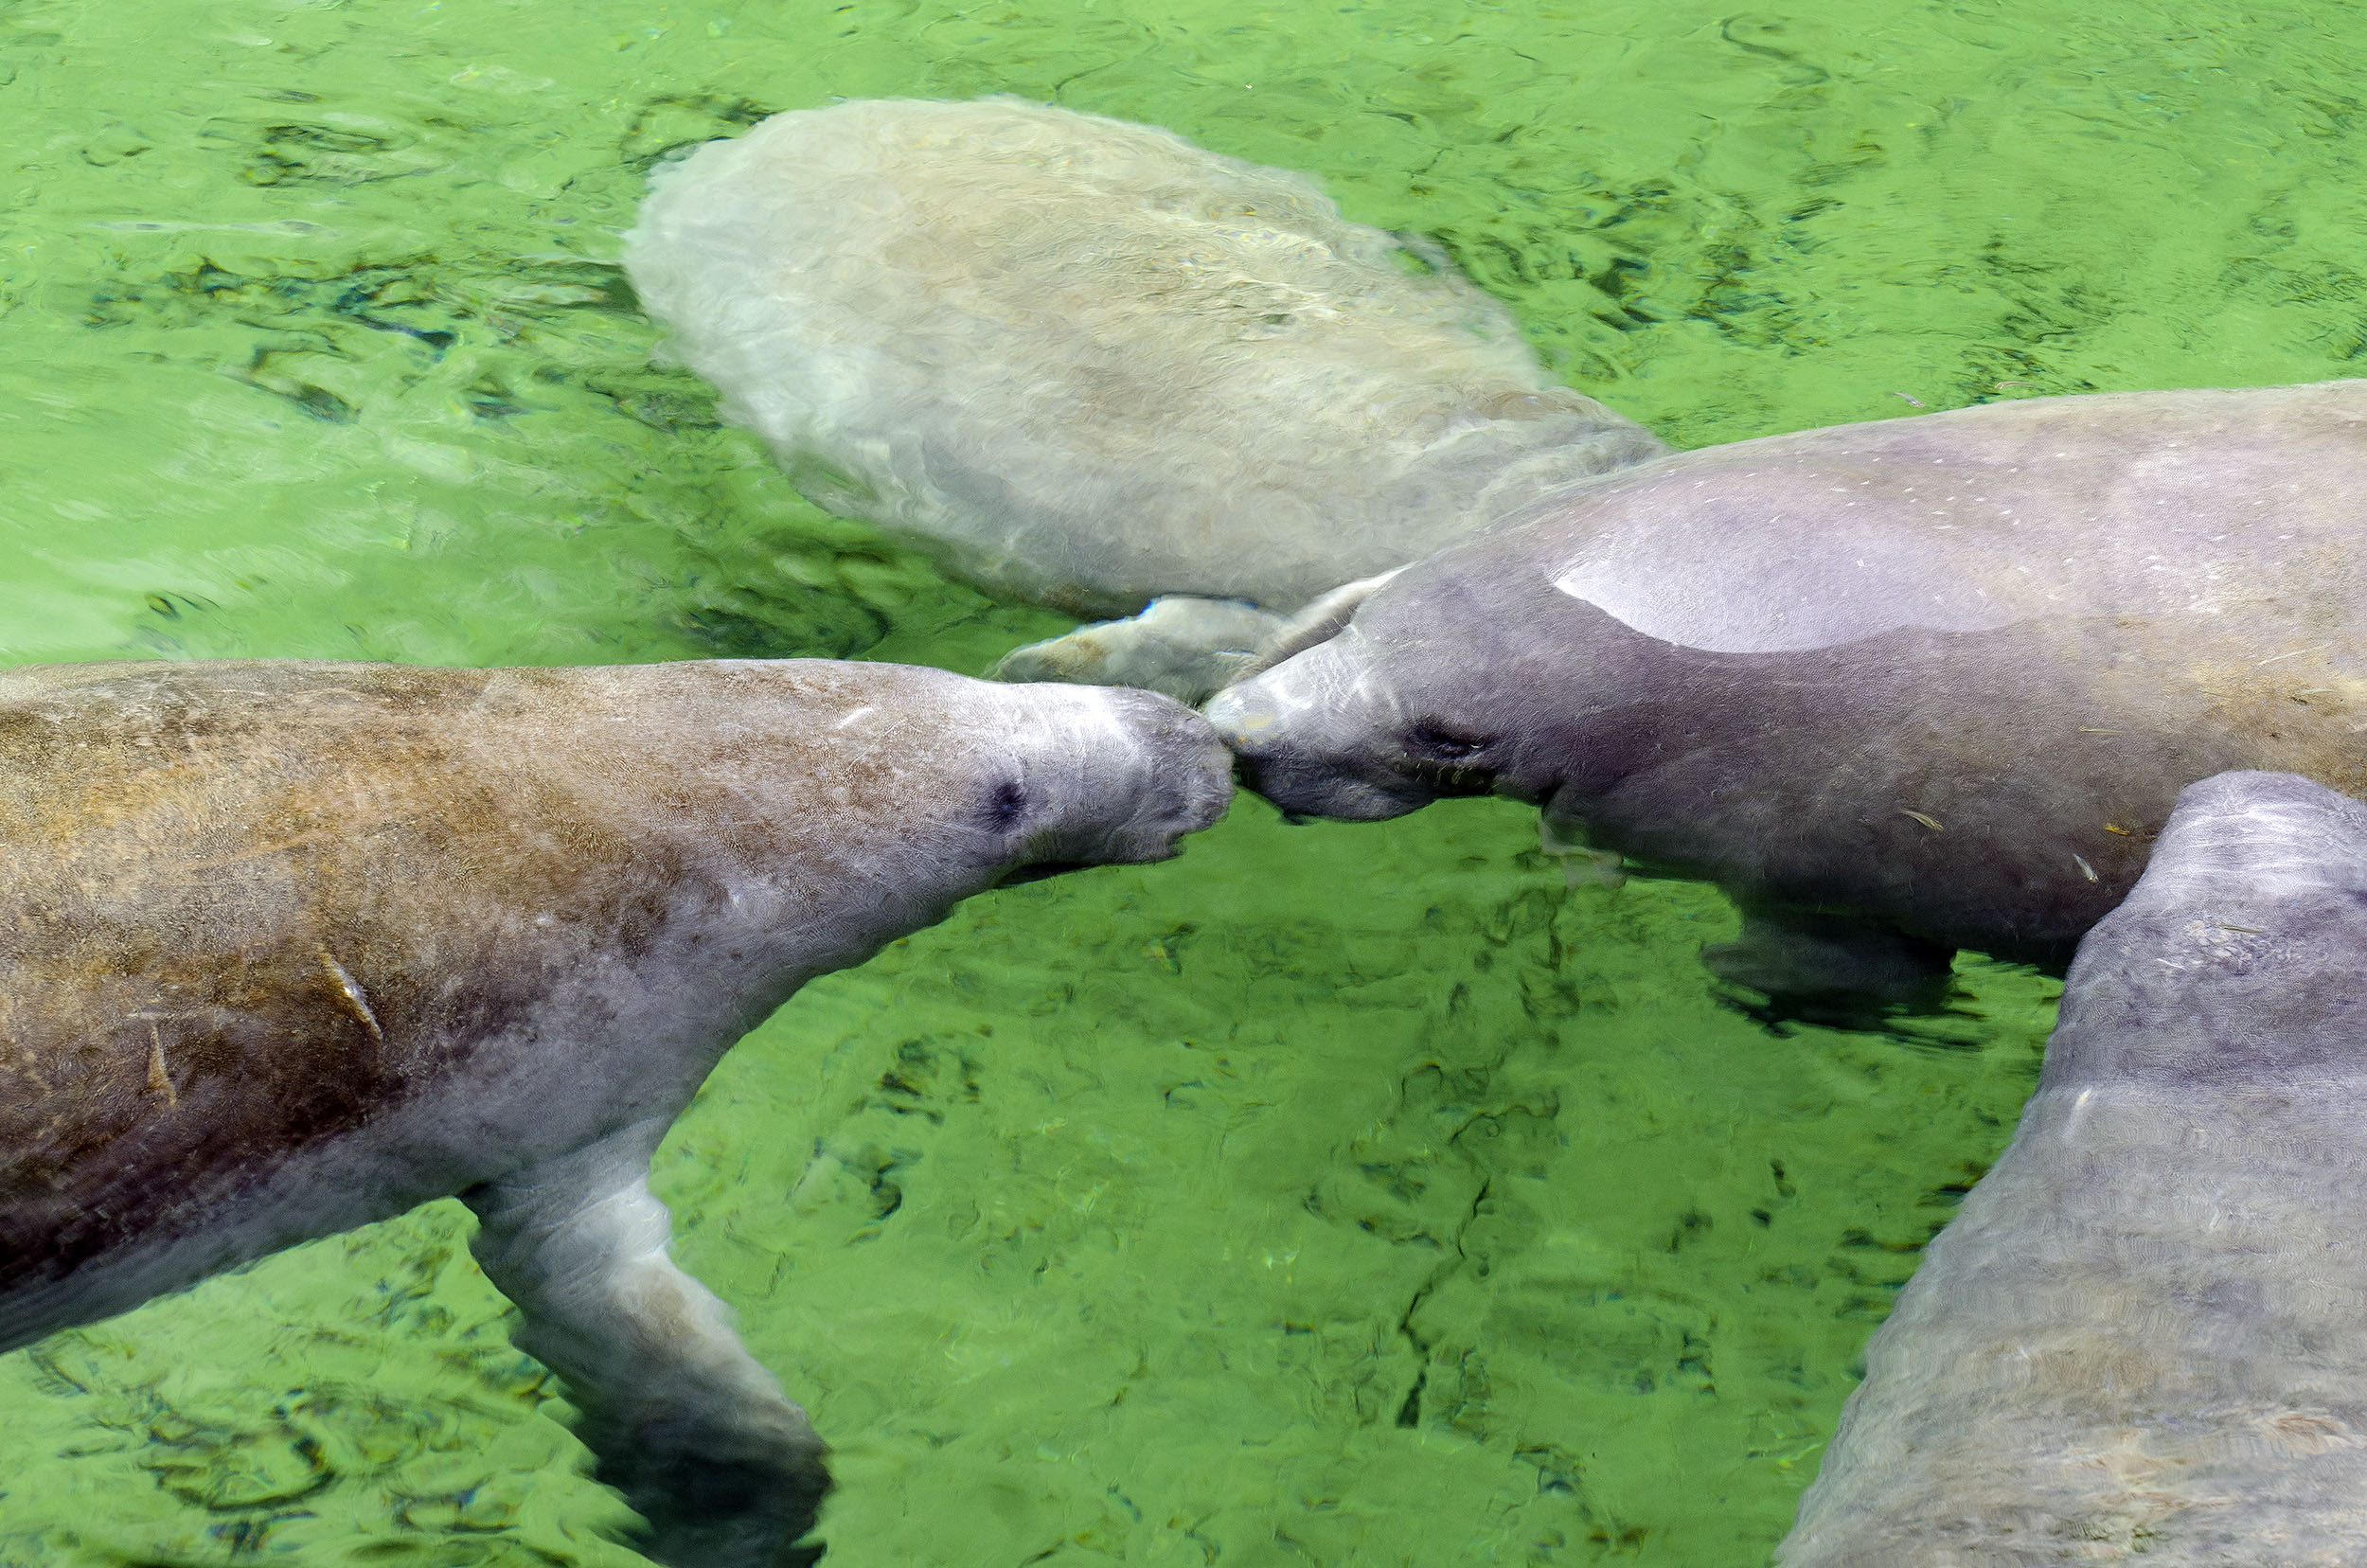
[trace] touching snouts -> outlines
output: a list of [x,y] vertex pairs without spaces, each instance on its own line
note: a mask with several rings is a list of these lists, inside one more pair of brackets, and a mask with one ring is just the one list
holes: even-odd
[[1290,688],[1293,662],[1219,693],[1203,707],[1216,734],[1236,757],[1238,781],[1284,811],[1344,820],[1380,820],[1405,814],[1427,803],[1433,794],[1374,761],[1372,745],[1361,743],[1353,715],[1339,708],[1296,700]]
[[1143,783],[1133,812],[1112,831],[1106,859],[1120,862],[1156,861],[1175,855],[1180,838],[1209,827],[1224,813],[1233,791],[1233,757],[1210,722],[1182,704],[1151,692],[1121,687],[1096,688],[1110,704],[1116,722],[1140,749]]

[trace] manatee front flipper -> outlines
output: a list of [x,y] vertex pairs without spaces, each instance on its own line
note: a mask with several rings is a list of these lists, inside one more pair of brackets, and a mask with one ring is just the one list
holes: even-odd
[[1298,653],[1335,637],[1344,630],[1364,600],[1405,569],[1399,568],[1342,585],[1310,601],[1281,623],[1260,645],[1253,661],[1231,677],[1235,681],[1246,680],[1277,665]]
[[1366,597],[1396,575],[1394,571],[1332,589],[1287,616],[1240,600],[1167,595],[1132,618],[1090,624],[1063,636],[1023,647],[1006,655],[991,672],[993,679],[1131,686],[1153,690],[1196,706],[1222,690],[1338,633]]
[[1942,1011],[1952,988],[1952,951],[1853,917],[1789,906],[1744,906],[1741,934],[1735,942],[1704,947],[1701,960],[1720,981],[1765,994],[1767,1003],[1743,1005],[1742,1010],[1771,1026],[1795,1021],[1840,1028],[1882,1029],[1895,1017]]
[[1289,623],[1287,618],[1240,600],[1171,596],[1155,599],[1143,613],[1130,618],[1091,624],[1060,637],[1023,647],[1006,655],[991,672],[995,679],[1130,686],[1156,691],[1195,706],[1254,667],[1261,648]]
[[647,1160],[664,1126],[630,1128],[599,1144],[462,1194],[481,1222],[471,1249],[489,1278],[525,1314],[519,1345],[559,1373],[581,1416],[578,1433],[597,1456],[597,1477],[619,1490],[651,1526],[640,1548],[669,1568],[805,1568],[822,1555],[819,1545],[800,1545],[828,1485],[823,1445],[801,1410],[737,1340],[724,1306],[668,1258],[669,1216],[645,1185]]

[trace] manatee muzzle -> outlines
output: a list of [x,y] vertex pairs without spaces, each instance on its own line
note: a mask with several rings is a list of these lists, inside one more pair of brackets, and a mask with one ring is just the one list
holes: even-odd
[[1177,701],[1148,691],[1112,686],[1097,689],[1120,728],[1138,749],[1132,770],[1134,809],[1111,830],[1097,848],[1095,860],[1129,863],[1166,859],[1177,853],[1181,837],[1208,828],[1224,813],[1232,793],[1232,757],[1208,720]]
[[1356,748],[1326,744],[1329,729],[1345,726],[1345,716],[1314,707],[1287,706],[1275,701],[1268,676],[1220,691],[1204,708],[1219,737],[1235,756],[1237,778],[1245,786],[1286,811],[1344,820],[1381,820],[1410,813],[1442,793],[1379,765],[1363,765]]

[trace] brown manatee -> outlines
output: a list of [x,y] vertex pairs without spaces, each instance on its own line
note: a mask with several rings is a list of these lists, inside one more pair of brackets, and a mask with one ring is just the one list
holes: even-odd
[[1483,534],[1379,581],[1337,633],[1219,695],[1207,705],[1255,789],[1290,811],[1344,818],[1388,818],[1444,794],[1497,793],[1542,806],[1549,829],[1654,870],[1717,882],[1745,911],[1743,941],[1710,955],[1721,971],[1806,1012],[1871,995],[1929,1003],[1959,945],[2059,967],[2081,935],[2133,886],[2180,786],[2234,768],[2297,772],[2353,793],[2367,784],[2367,381],[2256,390],[2171,392],[2037,400],[1702,449],[1562,488]]
[[2367,808],[2292,775],[2228,774],[2187,788],[2136,891],[2080,944],[2039,1085],[2008,1149],[1937,1238],[1867,1351],[1867,1381],[1853,1394],[1779,1560],[1791,1568],[2013,1568],[2112,1562],[2353,1568],[2367,1553]]
[[667,1260],[668,1217],[643,1183],[650,1151],[726,1048],[811,976],[854,964],[1003,880],[1070,864],[1162,860],[1223,809],[1230,761],[1198,715],[1146,692],[989,683],[899,666],[782,660],[507,671],[293,663],[88,665],[0,671],[0,1351],[108,1314],[259,1255],[457,1193],[479,1216],[475,1256],[525,1317],[521,1344],[565,1377],[600,1470],[651,1523],[651,1555],[684,1566],[793,1563],[826,1482],[821,1445],[799,1409],[739,1344],[718,1301]]

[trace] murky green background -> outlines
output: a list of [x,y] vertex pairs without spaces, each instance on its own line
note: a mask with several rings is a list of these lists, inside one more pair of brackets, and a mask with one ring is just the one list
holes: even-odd
[[[793,4],[0,0],[0,655],[18,660],[262,654],[489,663],[829,652],[969,668],[1062,622],[988,603],[793,496],[693,381],[649,367],[652,337],[610,262],[650,165],[669,150],[839,96],[1023,94],[1172,127],[1211,148],[1317,173],[1359,219],[1439,235],[1575,382],[1686,445],[2041,392],[2292,382],[2367,369],[2367,174],[2354,62],[2367,52],[2359,5],[1927,4],[1846,0],[1738,12],[1691,0],[1612,3],[808,0]],[[1758,1563],[1783,1531],[1877,1321],[1922,1243],[2001,1145],[2034,1074],[2053,987],[1967,959],[1973,1008],[1946,1044],[1805,1030],[1778,1039],[1715,1005],[1691,953],[1733,925],[1716,895],[1678,883],[1568,887],[1520,811],[1468,801],[1385,827],[1288,827],[1247,799],[1179,862],[1007,890],[795,1001],[733,1055],[662,1156],[685,1262],[724,1294],[841,1455],[828,1527],[833,1565]],[[0,1564],[629,1564],[548,1382],[516,1352],[448,1203],[0,1360]]]

